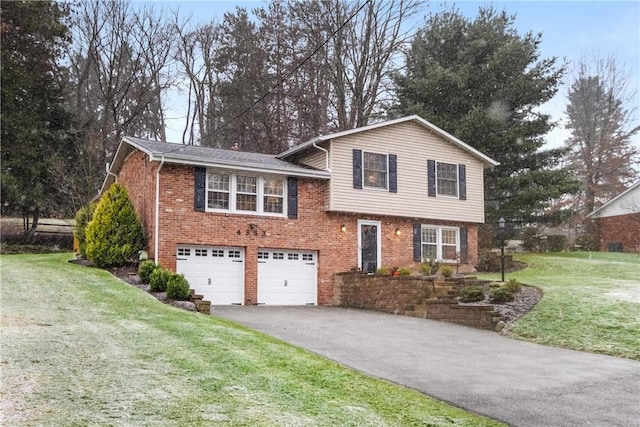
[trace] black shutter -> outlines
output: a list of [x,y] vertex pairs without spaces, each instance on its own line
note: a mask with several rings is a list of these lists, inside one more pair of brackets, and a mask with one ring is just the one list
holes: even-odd
[[362,150],[353,149],[353,189],[362,189]]
[[459,190],[459,199],[462,200],[466,200],[466,168],[464,164],[459,164],[458,167]]
[[428,160],[427,163],[428,169],[427,173],[428,177],[428,197],[436,197],[436,166],[434,160]]
[[397,191],[397,156],[393,154],[389,154],[388,159],[389,157],[389,192],[396,193]]
[[298,179],[294,177],[287,177],[287,211],[289,219],[297,219],[298,213]]
[[460,227],[459,231],[460,233],[460,262],[465,265],[468,261],[468,231],[466,227]]
[[194,167],[194,210],[204,212],[206,205],[206,168],[198,167]]
[[413,258],[414,262],[422,262],[421,245],[421,224],[417,223],[413,223]]

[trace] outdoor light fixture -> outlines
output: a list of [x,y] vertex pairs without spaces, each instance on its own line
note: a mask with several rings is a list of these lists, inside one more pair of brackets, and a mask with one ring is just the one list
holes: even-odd
[[397,228],[395,231],[395,235],[399,236],[401,235],[401,231],[400,228]]
[[505,281],[504,268],[504,230],[506,221],[502,216],[498,221],[498,225],[500,230],[501,240],[501,281],[503,282]]
[[343,232],[346,232],[346,225],[344,224],[342,224],[340,229],[342,233]]

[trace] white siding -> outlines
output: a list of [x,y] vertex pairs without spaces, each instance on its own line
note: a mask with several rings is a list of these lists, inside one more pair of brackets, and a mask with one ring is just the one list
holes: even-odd
[[[483,181],[483,164],[478,158],[416,124],[407,122],[342,137],[331,141],[331,155],[330,168],[332,172],[330,183],[330,196],[329,210],[359,213],[437,219],[480,223],[484,222]],[[393,154],[397,154],[397,193],[379,189],[353,189],[352,157],[354,148],[369,151]],[[466,164],[466,200],[443,197],[427,197],[427,163],[428,159],[442,162]]]
[[601,209],[594,217],[609,217],[621,215],[626,215],[640,212],[640,186],[636,186],[636,187],[612,201]]

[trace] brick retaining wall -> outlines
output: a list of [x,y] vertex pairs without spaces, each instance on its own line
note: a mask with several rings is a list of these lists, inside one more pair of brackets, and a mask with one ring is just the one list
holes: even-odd
[[396,314],[450,322],[483,329],[496,330],[503,319],[495,310],[493,306],[459,304],[456,298],[464,287],[477,284],[477,280],[462,279],[446,281],[436,277],[413,276],[395,277],[357,273],[340,273],[335,276],[333,305],[373,310]]

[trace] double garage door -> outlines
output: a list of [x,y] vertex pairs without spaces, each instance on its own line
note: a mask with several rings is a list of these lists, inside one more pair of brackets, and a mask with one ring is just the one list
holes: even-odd
[[[215,305],[242,304],[244,300],[245,270],[245,252],[243,248],[225,247],[179,246],[177,253],[177,271],[185,276],[193,290]],[[304,305],[317,303],[317,252],[311,251],[260,249],[257,254],[257,304],[282,305]]]

